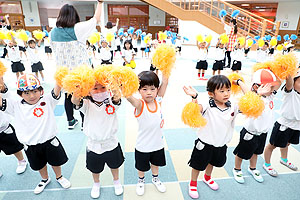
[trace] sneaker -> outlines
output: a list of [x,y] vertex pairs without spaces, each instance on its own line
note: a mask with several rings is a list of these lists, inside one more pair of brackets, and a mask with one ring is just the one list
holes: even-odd
[[144,178],[143,180],[139,180],[136,187],[136,193],[138,196],[142,196],[144,193],[144,186],[145,182],[144,184]]
[[98,186],[94,184],[93,186],[90,194],[93,199],[99,198],[100,194],[100,186]]
[[123,194],[123,188],[121,184],[115,184],[114,187],[115,195],[119,196],[119,195]]
[[285,162],[280,159],[280,163],[292,170],[297,171],[298,169],[295,165],[289,162]]
[[232,170],[234,177],[234,179],[239,183],[244,183],[245,182],[243,176],[243,174],[241,170],[238,171],[234,169]]
[[62,187],[66,189],[70,188],[71,186],[71,182],[65,178],[63,177],[59,178],[57,181],[61,186]]
[[264,180],[262,176],[261,175],[260,171],[256,169],[255,170],[251,170],[248,166],[248,170],[249,174],[251,174],[256,181],[262,183]]
[[202,76],[202,80],[209,80],[207,78],[203,77]]
[[194,199],[195,199],[199,198],[199,194],[197,190],[197,187],[194,186],[190,186],[190,183],[189,186],[189,196]]
[[27,163],[24,159],[24,161],[19,161],[18,164],[16,171],[17,174],[21,174],[24,173],[27,167]]
[[263,165],[263,169],[270,175],[274,177],[278,176],[278,175],[277,171],[273,168],[271,167],[273,166],[266,167],[264,163]]
[[38,184],[34,190],[34,194],[40,194],[50,182],[51,181],[50,176],[45,183],[43,180]]
[[152,183],[156,186],[157,190],[162,193],[166,192],[166,188],[164,184],[160,181],[158,177],[153,177],[152,179]]
[[71,129],[69,130],[76,128],[74,127],[78,124],[78,120],[76,119],[74,119],[68,122],[68,129]]
[[203,78],[202,77],[198,77],[198,80],[203,80]]
[[206,178],[203,178],[203,182],[207,184],[212,190],[218,190],[219,187],[217,183],[211,179],[210,178],[207,182],[205,179]]

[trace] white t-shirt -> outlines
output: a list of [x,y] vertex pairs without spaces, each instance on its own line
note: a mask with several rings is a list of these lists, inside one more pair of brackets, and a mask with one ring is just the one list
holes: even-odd
[[[120,105],[114,105],[111,100],[107,99],[109,104],[104,104],[100,105],[95,103],[88,99],[84,99],[82,106],[79,110],[84,114],[85,118],[83,126],[83,131],[88,138],[87,144],[87,148],[92,151],[98,154],[101,154],[107,151],[111,151],[118,146],[118,140],[116,135],[118,130],[118,121],[116,112]],[[109,105],[109,107],[106,106]]]
[[26,53],[28,58],[32,65],[33,64],[40,62],[39,53],[39,47],[36,46],[35,48],[32,48],[28,46],[26,49]]
[[82,43],[84,45],[86,45],[86,41],[90,35],[94,32],[96,32],[96,28],[97,22],[96,18],[92,17],[90,20],[82,22],[76,23],[74,26],[74,31],[78,41]]
[[49,37],[47,38],[45,38],[44,41],[44,46],[46,47],[50,47],[50,41]]
[[111,59],[111,55],[112,56],[109,48],[99,48],[100,53],[99,54],[101,60],[105,60],[106,61]]
[[227,102],[227,108],[223,109],[218,108],[213,99],[208,100],[210,101],[199,101],[203,108],[203,112],[202,113],[203,117],[208,121],[205,127],[199,129],[197,133],[199,139],[205,143],[212,145],[215,147],[221,147],[230,142],[232,138],[234,129],[235,121],[236,117],[239,112],[237,104],[232,104],[231,102]]
[[273,101],[274,97],[274,94],[271,95],[267,97],[261,97],[264,102],[265,108],[262,114],[262,115],[255,119],[251,118],[247,118],[244,127],[247,131],[254,135],[261,135],[262,133],[266,133],[272,128],[273,124],[273,111],[274,105]]
[[2,132],[8,128],[10,122],[10,118],[7,116],[8,115],[2,112],[0,112],[0,135],[1,133]]
[[15,40],[18,46],[23,47],[25,47],[24,42],[24,41],[18,38],[15,38]]
[[232,27],[226,24],[224,25],[224,29],[227,35],[229,35],[231,31]]
[[141,40],[141,48],[146,48],[146,44],[144,40]]
[[258,49],[257,51],[257,55],[256,62],[260,63],[264,62],[268,60],[268,50],[265,50],[265,51],[261,49]]
[[176,39],[175,44],[176,47],[181,47],[182,45],[182,39]]
[[132,39],[132,42],[133,48],[137,48],[138,46],[138,44],[137,39]]
[[208,51],[205,47],[204,49],[198,49],[198,61],[203,61],[207,60]]
[[233,59],[237,61],[240,61],[244,60],[245,55],[244,54],[244,49],[234,49],[233,54]]
[[136,150],[140,151],[141,152],[153,152],[161,149],[164,148],[163,134],[162,130],[164,122],[163,116],[161,110],[161,102],[162,98],[161,97],[157,97],[155,101],[156,105],[156,110],[152,111],[148,108],[148,106],[145,101],[141,99],[142,105],[141,113],[137,114],[135,109],[135,117],[137,118],[138,124],[138,135],[136,145]]
[[299,110],[300,102],[300,94],[296,91],[293,89],[289,92],[288,93],[285,89],[283,92],[283,102],[280,109],[281,117],[277,120],[280,124],[288,127],[294,130],[300,130],[300,108]]
[[222,48],[216,47],[215,52],[215,56],[214,56],[216,61],[224,60],[225,56],[225,48]]
[[120,46],[121,45],[121,41],[119,37],[116,37],[115,42],[115,46]]
[[11,48],[8,44],[6,47],[8,54],[8,58],[9,56],[10,61],[14,62],[18,62],[21,61],[20,53],[19,48],[19,46],[15,45],[17,46],[11,46]]
[[54,112],[55,107],[59,101],[60,96],[55,99],[51,94],[46,95],[39,100],[36,104],[32,105],[28,104],[22,99],[13,99],[11,98],[7,99],[7,103],[5,111],[7,113],[14,116],[16,122],[14,126],[16,130],[16,134],[19,141],[24,144],[29,145],[34,145],[43,143],[55,137],[58,132]]
[[172,41],[171,38],[167,38],[166,40],[166,44],[171,45],[172,45]]
[[122,52],[122,57],[125,58],[125,59],[129,64],[132,59],[132,56],[135,55],[135,51],[133,49],[129,50],[127,50],[123,49]]

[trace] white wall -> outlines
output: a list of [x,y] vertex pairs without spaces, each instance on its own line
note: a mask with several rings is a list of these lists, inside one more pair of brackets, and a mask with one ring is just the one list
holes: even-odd
[[[298,2],[279,2],[278,5],[276,17],[276,20],[281,22],[280,30],[296,30],[298,24],[300,12],[300,1],[296,1]],[[289,27],[287,28],[283,28],[282,26],[282,22],[289,22]]]
[[40,18],[41,25],[44,26],[49,25],[48,20],[48,13],[46,8],[39,8]]
[[[149,5],[149,26],[165,26],[165,12],[154,7]],[[160,24],[155,24],[155,20],[156,22],[160,21]]]
[[41,26],[40,19],[39,11],[37,1],[33,0],[22,0],[21,4],[22,2],[23,13],[25,17],[25,26]]

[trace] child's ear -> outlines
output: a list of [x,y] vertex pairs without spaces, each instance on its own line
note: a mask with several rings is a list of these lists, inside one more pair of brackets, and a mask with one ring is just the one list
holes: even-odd
[[209,97],[213,97],[214,95],[214,93],[212,92],[208,92]]
[[41,90],[41,95],[44,95],[44,90]]

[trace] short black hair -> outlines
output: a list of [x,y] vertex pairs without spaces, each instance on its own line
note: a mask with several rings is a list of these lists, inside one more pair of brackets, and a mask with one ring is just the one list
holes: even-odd
[[133,49],[133,46],[131,40],[126,40],[124,43],[124,48],[126,51],[126,47],[125,44],[128,43],[130,44],[130,49]]
[[152,71],[141,71],[143,72],[139,73],[138,78],[139,76],[140,83],[139,90],[145,86],[155,86],[155,88],[159,88],[159,86],[160,82],[158,77],[157,74]]
[[231,88],[231,83],[230,81],[226,76],[222,75],[216,75],[212,77],[208,80],[207,85],[207,91],[210,92],[215,92],[215,90],[217,90],[225,86],[227,88]]
[[264,45],[267,45],[265,46],[269,47],[269,43],[267,42],[265,42]]
[[56,26],[59,27],[65,28],[68,27],[74,27],[75,24],[81,21],[80,20],[77,10],[76,10],[73,5],[65,4],[60,10],[59,15],[57,19]]
[[36,43],[34,39],[31,39],[27,42],[28,44],[29,45],[34,43],[35,45]]
[[114,26],[112,26],[112,22],[108,21],[106,25],[107,30],[108,29],[110,29]]
[[[17,94],[20,96],[22,96],[22,93],[25,91],[17,90]],[[40,85],[37,89],[40,91],[43,91],[43,87],[41,86]]]

